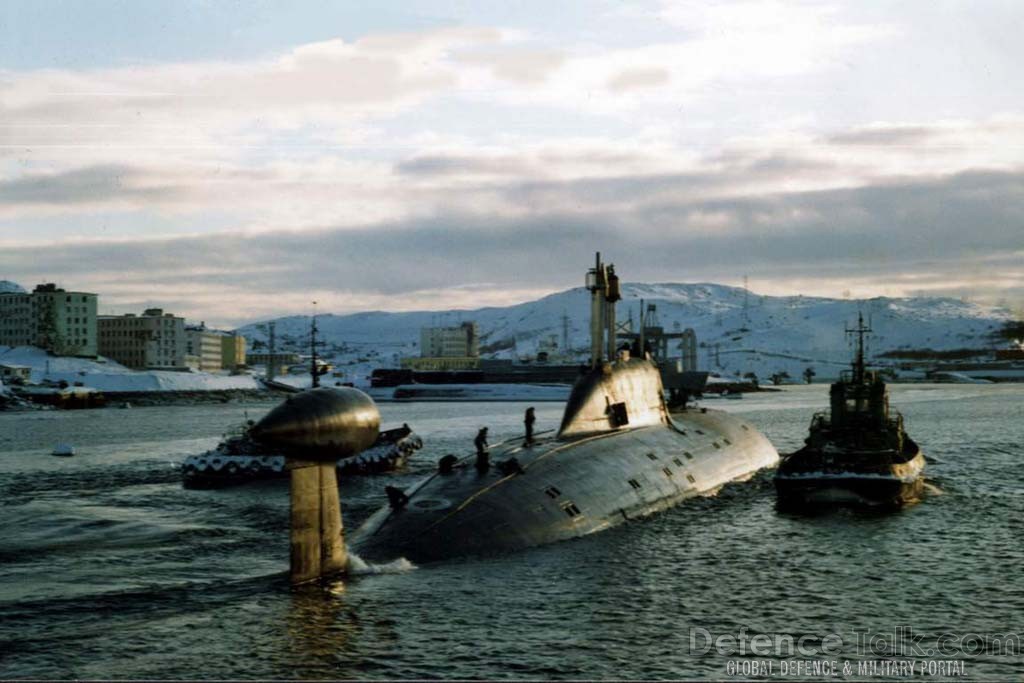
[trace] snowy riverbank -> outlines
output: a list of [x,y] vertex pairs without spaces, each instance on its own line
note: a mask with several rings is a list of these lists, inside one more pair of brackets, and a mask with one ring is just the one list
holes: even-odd
[[30,381],[37,383],[45,381],[66,382],[70,385],[79,384],[107,393],[142,392],[190,392],[244,390],[261,390],[261,385],[251,375],[234,375],[193,372],[158,371],[154,370],[140,371],[133,370],[108,359],[94,359],[51,356],[41,349],[30,347],[0,347],[0,364],[30,367]]

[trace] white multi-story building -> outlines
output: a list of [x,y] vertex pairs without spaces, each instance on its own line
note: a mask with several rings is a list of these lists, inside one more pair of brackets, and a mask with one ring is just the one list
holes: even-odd
[[158,309],[147,309],[139,316],[132,314],[117,316],[98,316],[99,353],[134,369],[170,369],[179,370],[185,368],[186,342],[184,319]]
[[465,322],[457,326],[451,327],[429,327],[421,329],[421,358],[472,358],[479,357],[479,340],[478,327],[475,322]]
[[478,327],[475,322],[465,322],[457,326],[449,327],[429,327],[421,329],[420,358],[403,358],[401,362],[402,367],[417,370],[460,370],[479,368],[479,338]]
[[186,354],[189,358],[189,365],[204,372],[214,372],[222,369],[222,334],[208,329],[202,324],[198,326],[190,326],[186,328]]
[[30,293],[0,293],[0,346],[38,346],[56,355],[70,356],[96,357],[98,350],[97,325],[97,295],[93,293],[67,291],[52,284],[40,284]]

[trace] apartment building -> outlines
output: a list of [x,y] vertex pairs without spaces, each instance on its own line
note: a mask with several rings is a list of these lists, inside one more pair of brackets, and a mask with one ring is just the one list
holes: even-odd
[[478,327],[475,322],[465,322],[457,326],[449,327],[427,327],[421,329],[421,358],[471,358],[479,356],[479,338]]
[[37,346],[59,356],[96,357],[98,350],[97,321],[97,295],[93,293],[72,291],[59,288],[53,283],[39,284],[31,293],[17,292],[7,292],[0,294],[0,346]]
[[188,357],[188,365],[204,372],[215,372],[222,369],[222,334],[206,328],[204,324],[196,326],[190,326],[186,328],[186,353]]
[[402,367],[420,370],[456,370],[473,369],[479,367],[479,336],[478,327],[475,322],[465,322],[457,326],[443,327],[426,327],[421,329],[420,358],[404,358],[401,363]]
[[186,342],[184,318],[165,313],[161,308],[145,309],[142,315],[129,314],[118,316],[98,316],[99,353],[131,368],[138,369],[153,369],[180,370],[185,368]]

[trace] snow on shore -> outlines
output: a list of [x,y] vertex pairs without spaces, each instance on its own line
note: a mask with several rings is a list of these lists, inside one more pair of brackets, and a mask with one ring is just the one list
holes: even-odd
[[252,376],[244,375],[233,376],[194,372],[154,371],[136,371],[107,359],[91,359],[49,356],[44,350],[33,347],[0,347],[0,364],[26,366],[31,368],[31,381],[38,382],[45,380],[75,382],[105,392],[209,391],[247,389],[260,389],[261,387]]

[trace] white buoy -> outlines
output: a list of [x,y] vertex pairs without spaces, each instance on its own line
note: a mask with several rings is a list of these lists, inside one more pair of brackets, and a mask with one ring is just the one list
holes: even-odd
[[52,455],[65,457],[74,456],[76,453],[73,445],[66,443],[58,443],[52,451]]

